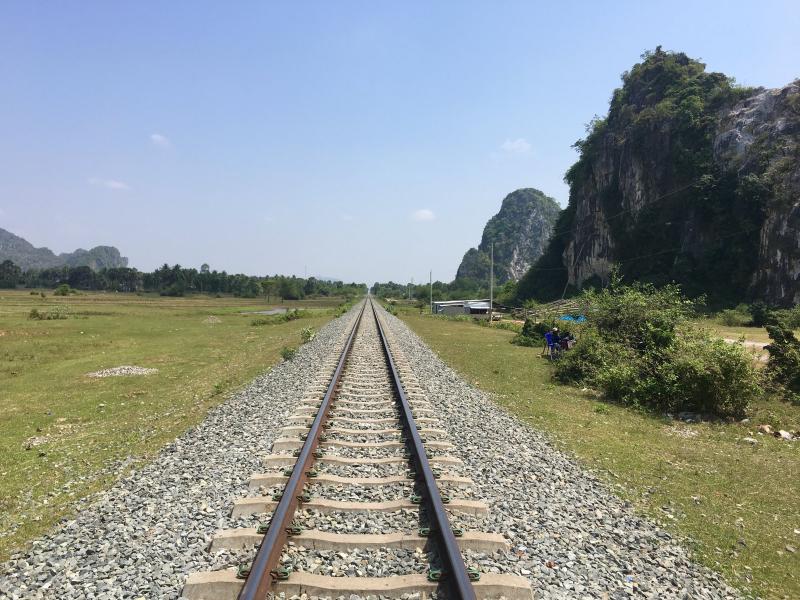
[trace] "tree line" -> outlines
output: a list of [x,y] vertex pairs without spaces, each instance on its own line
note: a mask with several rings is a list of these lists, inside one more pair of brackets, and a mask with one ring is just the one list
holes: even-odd
[[[375,282],[371,289],[371,293],[378,298],[386,298],[401,299],[408,298],[427,303],[432,295],[434,301],[447,300],[489,298],[489,288],[488,281],[483,282],[470,278],[458,278],[449,284],[439,281],[433,282],[432,287],[429,283],[419,284],[401,284],[390,281],[385,283]],[[506,304],[513,304],[516,294],[516,282],[510,281],[501,286],[494,288],[494,296],[497,301]]]
[[310,296],[355,296],[365,294],[366,284],[324,281],[313,277],[305,278],[277,275],[262,277],[211,270],[208,264],[204,264],[198,269],[165,264],[151,272],[144,272],[128,267],[107,268],[96,271],[87,266],[70,267],[66,266],[43,269],[31,269],[24,271],[10,260],[5,260],[0,265],[0,288],[13,289],[18,287],[54,289],[66,285],[73,289],[87,291],[152,292],[167,296],[181,296],[192,293],[225,294],[248,298],[263,296],[268,300],[272,297],[295,300]]

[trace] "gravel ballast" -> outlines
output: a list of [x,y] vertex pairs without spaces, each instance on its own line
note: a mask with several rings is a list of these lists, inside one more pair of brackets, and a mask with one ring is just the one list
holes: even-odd
[[211,411],[202,423],[167,446],[151,463],[125,478],[80,511],[76,518],[61,525],[55,532],[34,542],[31,549],[0,565],[0,598],[23,599],[106,599],[129,598],[165,599],[178,597],[189,572],[209,570],[216,559],[207,549],[215,531],[256,519],[231,520],[230,513],[235,498],[249,495],[248,480],[251,474],[263,470],[259,457],[268,453],[274,439],[326,358],[341,351],[346,331],[355,316],[355,310],[321,329],[312,342],[301,347],[292,360],[279,364]]

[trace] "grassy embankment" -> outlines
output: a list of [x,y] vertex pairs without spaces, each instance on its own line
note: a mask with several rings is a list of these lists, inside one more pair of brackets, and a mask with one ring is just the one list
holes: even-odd
[[[260,316],[239,314],[269,308],[263,300],[200,297],[172,298],[126,294],[90,294],[61,298],[32,296],[26,291],[0,291],[0,553],[0,560],[71,513],[77,500],[108,487],[132,464],[152,456],[165,444],[201,420],[210,408],[220,403],[228,393],[280,360],[282,346],[298,347],[302,327],[320,327],[330,320],[340,299],[283,303],[312,311],[308,318],[256,327],[250,321]],[[158,374],[129,377],[89,378],[85,373],[123,365],[157,368]],[[40,321],[27,319],[31,308],[47,311],[58,305],[68,305],[73,315],[63,320]]]
[[[657,520],[666,528],[686,538],[699,561],[723,573],[733,585],[747,588],[766,598],[800,598],[800,444],[755,434],[757,424],[768,423],[789,430],[800,430],[800,408],[770,398],[753,407],[750,423],[684,423],[598,401],[591,392],[552,383],[548,361],[540,357],[540,349],[510,345],[512,332],[421,315],[402,309],[399,315],[450,365],[476,386],[495,394],[498,403],[534,427],[551,435],[556,445],[570,452],[605,479],[619,495],[632,501],[637,509]],[[755,447],[740,441],[749,435],[759,439]]]

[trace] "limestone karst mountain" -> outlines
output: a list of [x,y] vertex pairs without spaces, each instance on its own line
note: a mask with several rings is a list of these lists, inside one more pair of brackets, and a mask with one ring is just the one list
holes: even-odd
[[78,249],[71,253],[54,254],[51,250],[45,247],[37,248],[24,239],[0,227],[0,262],[9,259],[24,270],[66,266],[74,267],[79,266],[88,266],[94,270],[105,268],[124,267],[128,266],[128,259],[121,256],[117,248],[110,246],[97,246],[89,250]]
[[519,283],[520,298],[554,299],[565,291],[605,282],[613,265],[618,265],[624,278],[661,284],[676,281],[691,295],[706,294],[713,303],[732,303],[759,299],[778,306],[800,302],[800,79],[780,89],[741,88],[724,74],[705,71],[705,65],[680,53],[657,49],[623,75],[623,86],[614,92],[606,118],[595,118],[586,138],[576,144],[581,156],[565,175],[570,187],[569,205],[560,215],[545,253]]
[[509,280],[518,281],[545,249],[556,218],[559,212],[559,207],[556,201],[538,190],[531,188],[524,188],[515,191],[504,198],[499,212],[490,219],[486,225],[478,248],[470,248],[464,256],[457,272],[456,279],[469,279],[486,283],[489,277],[490,245],[494,241],[495,275],[498,286]]

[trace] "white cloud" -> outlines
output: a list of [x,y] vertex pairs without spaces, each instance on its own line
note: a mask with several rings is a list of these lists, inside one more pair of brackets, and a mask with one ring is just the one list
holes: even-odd
[[420,222],[429,221],[435,220],[435,215],[432,210],[426,208],[422,209],[419,209],[413,212],[411,215],[412,220]]
[[160,147],[165,148],[171,147],[171,141],[167,137],[162,134],[158,133],[153,133],[150,135],[150,139],[153,144]]
[[116,180],[111,179],[107,179],[95,178],[94,177],[87,180],[89,184],[94,186],[103,187],[113,190],[128,190],[130,189],[129,185],[124,182]]
[[530,152],[531,148],[531,144],[527,142],[524,138],[519,138],[514,140],[508,139],[501,145],[501,149],[508,154],[526,154]]

